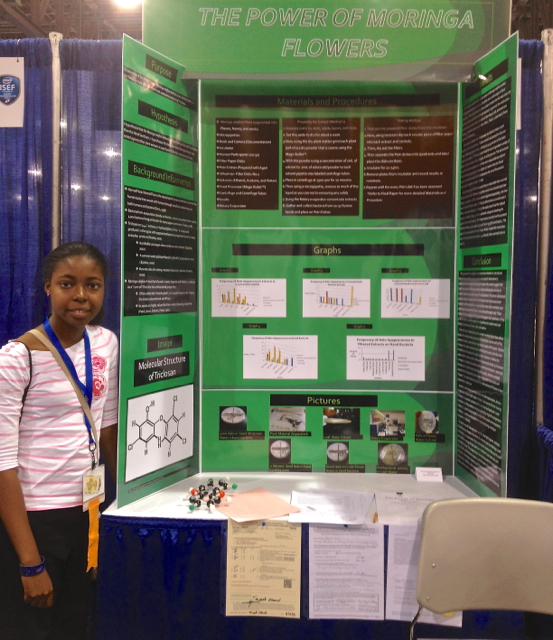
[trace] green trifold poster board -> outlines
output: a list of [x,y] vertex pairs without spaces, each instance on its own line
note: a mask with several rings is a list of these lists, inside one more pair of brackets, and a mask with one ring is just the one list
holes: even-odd
[[120,413],[118,480],[118,504],[124,505],[189,475],[198,469],[197,438],[197,386],[195,379],[197,360],[197,141],[197,97],[193,90],[185,88],[180,79],[183,67],[125,36],[123,53],[122,290]]
[[188,79],[193,63],[180,65],[127,38],[124,47],[124,249],[121,424],[118,499],[120,506],[198,471],[252,471],[352,473],[413,473],[416,466],[441,466],[445,475],[455,473],[481,495],[505,494],[507,396],[514,162],[518,41],[515,36],[476,64],[476,81],[468,83]]

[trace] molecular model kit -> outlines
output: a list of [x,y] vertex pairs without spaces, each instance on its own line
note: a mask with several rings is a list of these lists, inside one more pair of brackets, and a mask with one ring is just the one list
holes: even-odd
[[188,503],[188,509],[191,512],[204,506],[211,512],[217,506],[224,502],[230,502],[233,498],[226,493],[229,487],[233,490],[237,488],[236,484],[230,485],[230,479],[228,476],[219,480],[216,486],[213,479],[209,478],[206,485],[201,484],[196,488],[194,487],[190,488],[189,493],[182,496],[179,502],[180,506]]

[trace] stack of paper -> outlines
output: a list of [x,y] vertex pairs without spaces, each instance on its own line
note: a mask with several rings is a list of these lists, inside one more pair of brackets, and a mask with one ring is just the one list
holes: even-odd
[[373,493],[319,489],[313,488],[303,492],[297,491],[292,492],[291,505],[301,508],[301,512],[289,515],[289,522],[298,523],[302,522],[326,524],[360,525],[364,523],[374,497]]
[[241,523],[280,517],[299,511],[296,507],[291,506],[289,503],[272,493],[262,488],[252,490],[233,494],[231,502],[222,502],[217,508],[219,512],[224,514],[235,521]]

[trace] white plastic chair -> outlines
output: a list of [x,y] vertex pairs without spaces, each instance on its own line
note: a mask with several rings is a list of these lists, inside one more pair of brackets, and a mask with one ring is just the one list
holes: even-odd
[[553,504],[535,501],[504,498],[465,498],[439,501],[428,505],[423,514],[416,595],[420,608],[411,626],[411,640],[413,639],[414,627],[423,607],[435,613],[444,614],[449,612],[469,610],[510,610],[542,613],[553,615]]

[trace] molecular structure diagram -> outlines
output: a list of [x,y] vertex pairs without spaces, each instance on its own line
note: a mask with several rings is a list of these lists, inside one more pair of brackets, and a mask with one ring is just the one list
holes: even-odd
[[[218,481],[218,485],[215,485],[214,481],[211,477],[205,485],[201,484],[196,488],[190,488],[188,495],[182,496],[181,503],[189,502],[188,508],[191,512],[205,505],[211,513],[213,507],[220,505],[224,500],[230,502],[232,498],[225,493],[229,487],[229,478],[228,476]],[[237,484],[231,484],[232,490],[237,488]]]
[[136,443],[140,441],[144,442],[144,455],[148,455],[148,444],[153,438],[157,443],[158,448],[162,447],[163,442],[168,442],[169,447],[167,457],[171,457],[171,447],[174,440],[178,438],[182,444],[186,444],[186,438],[180,435],[179,431],[181,420],[187,415],[184,411],[178,418],[175,414],[175,404],[179,397],[175,395],[173,398],[173,403],[172,414],[166,421],[162,414],[155,422],[150,419],[150,409],[155,406],[155,400],[151,401],[150,405],[145,407],[146,417],[144,421],[139,424],[136,420],[132,420],[132,426],[138,428],[138,438],[133,442],[127,445],[130,452]]

